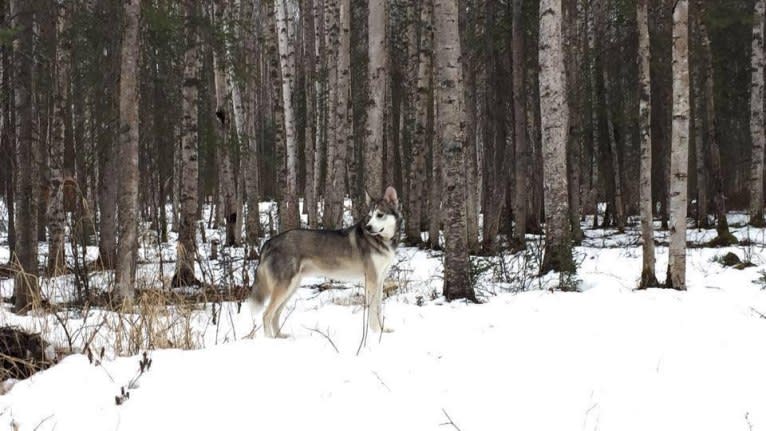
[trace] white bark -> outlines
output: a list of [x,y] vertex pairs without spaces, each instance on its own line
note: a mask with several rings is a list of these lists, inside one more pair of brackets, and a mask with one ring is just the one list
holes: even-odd
[[569,217],[566,150],[568,138],[569,117],[564,56],[562,41],[562,0],[540,0],[540,50],[539,54],[540,76],[540,103],[543,152],[544,202],[546,218],[546,250],[541,272],[546,272],[552,269],[563,272],[574,272],[574,267],[572,262]]
[[365,147],[363,152],[364,156],[364,168],[365,190],[375,196],[382,196],[383,190],[383,158],[385,115],[385,98],[388,79],[388,67],[387,8],[388,0],[369,0],[368,27],[369,40],[368,45],[369,61],[368,65],[369,87],[369,98],[367,104],[367,126]]
[[639,189],[640,203],[640,213],[643,260],[641,280],[641,287],[648,287],[657,286],[655,271],[655,259],[652,202],[652,152],[651,129],[651,109],[650,42],[648,20],[648,0],[638,0],[637,19],[639,38],[639,58],[638,62],[640,91],[639,110],[640,158],[640,185]]
[[295,86],[295,51],[294,42],[291,36],[292,16],[287,10],[286,0],[275,0],[276,16],[276,25],[281,74],[282,99],[283,103],[287,170],[287,188],[284,199],[286,202],[285,207],[287,212],[283,217],[284,226],[280,227],[283,231],[299,227],[297,172],[297,152],[295,114],[292,97]]
[[457,0],[434,0],[434,42],[437,97],[438,114],[436,132],[438,137],[436,151],[442,151],[444,167],[444,232],[445,236],[444,283],[443,291],[447,300],[465,298],[476,301],[469,275],[470,265],[467,245],[466,214],[465,160],[464,155],[465,138],[464,134],[463,101],[464,96],[462,77],[461,48],[458,27],[458,7]]
[[689,93],[688,34],[688,0],[678,0],[673,15],[673,60],[672,64],[673,86],[673,118],[670,168],[671,172],[670,185],[670,237],[669,260],[667,286],[680,290],[685,290],[686,258],[686,232],[689,120]]

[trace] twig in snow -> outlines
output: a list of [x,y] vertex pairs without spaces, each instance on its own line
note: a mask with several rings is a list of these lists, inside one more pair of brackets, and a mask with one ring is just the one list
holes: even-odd
[[442,408],[442,411],[446,418],[447,418],[448,422],[446,422],[439,425],[441,426],[450,425],[454,427],[457,431],[461,431],[461,430],[448,414],[444,408]]
[[382,379],[377,372],[373,371],[372,372],[376,377],[383,387],[389,391],[387,392],[392,392],[390,388]]
[[764,319],[766,319],[766,314],[762,313],[753,307],[751,307],[751,310],[761,318]]
[[54,416],[53,414],[50,415],[40,421],[34,429],[34,431],[36,431],[46,422]]
[[753,430],[753,426],[749,418],[750,412],[746,412],[744,416],[746,422],[748,426],[749,431],[751,431]]
[[[340,353],[339,350],[329,335],[317,329],[311,328],[304,326],[302,326],[306,329],[313,332],[317,333],[321,335],[329,342],[336,352],[336,353]],[[329,333],[329,328],[328,331]]]

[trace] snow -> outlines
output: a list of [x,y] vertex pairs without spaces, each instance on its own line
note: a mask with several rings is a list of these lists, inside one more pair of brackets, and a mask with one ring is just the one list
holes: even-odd
[[[534,239],[526,253],[498,258],[474,258],[481,305],[441,300],[441,255],[409,248],[400,249],[390,279],[400,288],[384,302],[385,326],[394,330],[363,339],[362,289],[353,285],[321,291],[312,285],[323,280],[308,280],[283,313],[288,339],[273,340],[262,337],[260,317],[233,303],[222,303],[214,323],[210,304],[184,313],[172,306],[161,319],[178,324],[175,331],[192,333],[196,350],[141,347],[128,356],[118,345],[119,323],[131,318],[97,310],[86,316],[71,313],[66,321],[78,333],[77,347],[104,321],[91,345],[96,351],[105,346],[105,358],[92,365],[85,354],[69,355],[53,367],[17,383],[0,398],[0,429],[29,430],[246,430],[259,429],[282,430],[607,430],[766,430],[766,317],[766,293],[759,281],[766,257],[763,231],[736,226],[734,235],[753,238],[754,245],[714,249],[698,247],[688,249],[688,291],[635,290],[641,267],[641,252],[634,228],[621,235],[608,230],[589,230],[583,246],[576,249],[581,294],[553,291],[558,276],[533,277],[539,256]],[[52,316],[19,317],[0,307],[0,323],[47,329],[48,340],[65,342]],[[729,251],[751,258],[758,266],[741,270],[723,267],[715,259]],[[667,248],[658,234],[657,271],[662,280],[667,262]],[[153,364],[130,389],[144,351],[148,352]],[[689,242],[702,245],[715,231],[689,231]],[[118,406],[114,400],[125,386],[130,397]],[[218,263],[211,263],[210,278],[222,277]],[[157,269],[150,264],[143,267],[147,276]],[[235,275],[242,264],[234,259]]]

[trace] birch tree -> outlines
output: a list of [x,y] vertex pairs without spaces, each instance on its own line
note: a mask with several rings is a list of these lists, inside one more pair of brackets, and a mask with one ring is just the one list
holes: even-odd
[[[422,242],[421,233],[421,226],[425,207],[424,196],[425,192],[424,182],[426,169],[428,116],[430,105],[433,45],[433,28],[432,24],[433,6],[433,1],[424,1],[420,9],[420,45],[414,96],[414,128],[412,138],[412,159],[409,170],[410,193],[408,195],[408,221],[406,225],[406,242],[410,245],[418,245]],[[434,157],[434,172],[438,171],[438,158]],[[438,238],[430,240],[431,246],[438,246]],[[433,184],[438,183],[435,179]]]
[[331,21],[334,28],[331,28],[331,38],[337,52],[336,74],[333,94],[331,92],[331,110],[333,118],[333,140],[328,139],[328,146],[333,149],[328,151],[328,182],[326,188],[325,218],[324,223],[326,228],[337,228],[342,227],[343,221],[346,169],[346,160],[348,141],[350,133],[349,99],[350,95],[350,0],[337,0],[338,7],[332,7],[333,1],[326,1],[333,9]]
[[639,104],[640,164],[640,185],[639,189],[640,201],[640,216],[643,258],[642,263],[642,270],[640,288],[656,287],[659,285],[655,273],[655,259],[652,202],[652,174],[651,99],[651,84],[650,65],[651,61],[649,28],[648,19],[648,0],[638,0],[637,13],[639,60],[638,58],[640,91]]
[[287,11],[286,0],[275,0],[277,35],[281,74],[282,102],[284,117],[287,174],[286,179],[287,188],[285,192],[285,204],[286,214],[281,215],[283,223],[282,229],[287,230],[299,227],[298,197],[298,173],[295,110],[293,104],[293,92],[295,88],[295,48],[291,34],[292,22],[292,14]]
[[140,215],[138,211],[139,183],[139,111],[138,88],[139,30],[140,0],[126,0],[124,4],[125,20],[121,56],[119,112],[120,124],[120,156],[119,211],[118,215],[119,232],[116,281],[117,285],[117,295],[124,301],[133,301],[138,241],[138,224]]
[[673,119],[670,167],[671,171],[670,188],[670,237],[669,260],[666,283],[667,287],[685,291],[686,261],[686,228],[687,206],[688,151],[689,129],[689,93],[688,32],[688,0],[678,0],[673,13],[673,44],[672,51],[673,91]]
[[64,241],[65,233],[66,214],[64,206],[64,168],[65,136],[67,125],[67,108],[70,80],[71,50],[70,33],[70,10],[71,4],[58,5],[56,25],[56,44],[53,122],[50,150],[50,176],[48,206],[49,248],[48,252],[47,273],[52,276],[65,269]]
[[750,224],[754,226],[764,226],[763,216],[764,200],[763,188],[764,174],[764,152],[766,141],[766,135],[764,128],[764,34],[766,18],[765,14],[766,8],[764,0],[756,0],[754,9],[752,39],[751,64],[752,76],[751,81],[750,116],[750,128],[752,143],[752,154],[750,184]]
[[[540,24],[539,78],[540,82],[540,105],[543,152],[544,202],[546,221],[546,248],[541,273],[555,270],[564,273],[570,273],[575,271],[572,255],[569,217],[566,152],[568,138],[569,114],[567,99],[565,66],[562,39],[562,0],[541,0],[539,12]],[[562,285],[563,290],[571,287]]]
[[196,240],[196,232],[198,205],[199,155],[198,146],[199,140],[198,117],[198,100],[200,76],[199,41],[196,22],[197,18],[196,0],[184,0],[185,23],[184,25],[186,44],[184,55],[184,64],[182,98],[182,116],[181,148],[178,154],[182,174],[180,203],[181,209],[179,232],[179,240],[177,248],[176,272],[173,286],[186,286],[198,283],[194,272],[194,268],[197,249]]
[[388,0],[369,0],[368,21],[368,47],[369,61],[368,65],[369,87],[369,96],[366,107],[367,111],[366,139],[364,151],[364,181],[366,192],[376,196],[382,196],[383,190],[384,129],[385,125],[385,99],[388,80],[388,62],[387,11]]
[[436,130],[439,150],[443,152],[444,162],[445,217],[444,224],[445,228],[444,279],[443,293],[447,300],[465,298],[472,301],[477,301],[470,278],[470,264],[467,246],[464,163],[464,144],[463,91],[460,38],[458,28],[458,0],[434,0],[434,33],[437,93],[438,117]]

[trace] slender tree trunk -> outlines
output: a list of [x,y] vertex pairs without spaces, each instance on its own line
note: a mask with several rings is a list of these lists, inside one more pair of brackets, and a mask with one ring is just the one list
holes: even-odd
[[335,118],[334,123],[334,141],[328,141],[333,148],[332,154],[328,154],[328,167],[329,183],[326,190],[325,225],[329,228],[342,228],[343,222],[346,168],[346,156],[350,131],[349,103],[350,91],[350,0],[338,0],[339,6],[334,14],[333,24],[336,28],[337,39],[333,37],[337,45],[337,80],[335,86],[335,102],[331,110]]
[[445,228],[444,295],[448,301],[464,298],[475,302],[476,298],[470,278],[470,263],[467,249],[464,162],[464,153],[465,140],[463,128],[464,122],[462,116],[463,96],[462,67],[460,62],[461,50],[458,26],[458,7],[457,0],[435,0],[434,5],[436,78],[438,102],[437,140],[444,157],[445,181]]
[[[693,194],[696,198],[696,208],[695,215],[697,228],[705,229],[709,227],[708,218],[708,201],[706,155],[706,144],[704,136],[704,97],[703,66],[700,60],[700,49],[691,49],[690,53],[691,81],[690,85],[692,98],[691,105],[691,129],[693,134],[695,171],[696,177],[696,190]],[[692,16],[694,33],[692,33],[693,47],[699,39],[699,23],[701,19],[698,8]]]
[[[3,103],[3,111],[1,114],[4,125],[2,130],[3,150],[8,155],[4,159],[5,163],[3,167],[7,175],[4,191],[8,214],[8,233],[9,265],[13,263],[16,247],[16,234],[14,189],[17,183],[16,179],[17,175],[13,169],[15,161],[13,154],[15,154],[16,136],[14,110],[15,97],[13,88],[11,84],[11,76],[14,72],[11,66],[11,57],[9,49],[2,49],[2,67],[3,71],[2,82],[2,90],[6,97]],[[7,16],[5,21],[8,22]]]
[[48,224],[50,235],[47,268],[47,273],[52,276],[58,275],[66,269],[64,250],[66,215],[64,204],[64,188],[65,182],[64,173],[67,120],[68,106],[67,108],[70,80],[71,46],[69,25],[70,5],[66,5],[58,9],[56,28],[56,64],[52,135],[50,150],[50,174],[48,208]]
[[673,15],[673,117],[671,161],[670,206],[670,238],[669,261],[667,276],[667,287],[685,291],[686,261],[686,231],[687,197],[688,153],[689,123],[689,77],[688,54],[688,0],[678,0]]
[[267,60],[271,93],[271,110],[273,122],[275,167],[276,179],[276,198],[278,202],[279,216],[279,231],[284,230],[285,218],[287,214],[286,202],[287,179],[285,146],[284,111],[281,83],[281,74],[275,11],[276,13],[276,2],[282,0],[271,0],[264,5],[267,9],[264,29]]
[[766,135],[764,131],[764,39],[765,14],[766,9],[764,0],[756,0],[755,5],[753,21],[751,64],[752,73],[750,107],[751,109],[750,128],[752,143],[752,155],[750,185],[750,224],[754,226],[764,226],[764,194],[763,190],[764,174],[764,148],[766,144]]
[[[97,194],[99,215],[98,219],[99,245],[99,264],[102,269],[115,269],[117,257],[117,227],[118,169],[119,149],[115,143],[118,137],[113,119],[119,115],[116,109],[118,89],[115,83],[105,78],[101,81],[103,86],[102,91],[96,95],[95,119],[98,126],[94,133],[97,138],[98,166],[98,179]],[[99,65],[111,76],[119,75],[120,59],[118,55],[119,45],[114,39],[110,39],[105,45],[106,51]],[[104,10],[105,15],[113,17],[119,13],[115,6],[104,1],[100,4]],[[107,23],[103,23],[102,31],[107,32],[109,27]]]
[[[569,273],[575,272],[572,255],[569,219],[566,151],[568,136],[569,112],[567,100],[565,65],[562,41],[562,0],[541,0],[540,7],[540,95],[541,123],[543,147],[543,172],[545,184],[544,201],[546,220],[546,250],[540,273],[545,273],[551,270]],[[572,286],[561,286],[565,289]]]
[[697,5],[699,17],[699,36],[701,44],[701,61],[703,65],[704,95],[705,105],[705,138],[707,149],[708,163],[713,195],[713,203],[715,208],[717,223],[716,227],[718,236],[714,241],[721,245],[737,244],[737,238],[730,233],[726,213],[726,199],[721,168],[721,154],[716,132],[716,124],[714,86],[714,74],[710,41],[704,19],[705,11],[705,0],[697,0]]
[[612,168],[614,192],[614,215],[618,232],[624,232],[625,225],[622,177],[619,156],[619,150],[617,140],[615,134],[615,129],[612,111],[612,101],[610,96],[608,68],[607,64],[602,64],[602,68],[604,84],[604,94],[607,122],[608,137]]
[[568,100],[570,104],[570,135],[568,140],[567,157],[570,230],[574,243],[579,244],[584,237],[580,223],[582,210],[581,199],[581,192],[582,174],[581,167],[582,149],[584,145],[585,126],[589,121],[589,117],[585,117],[585,103],[586,95],[585,86],[586,80],[582,76],[582,66],[584,58],[583,39],[581,30],[584,12],[584,6],[582,2],[570,2],[565,5],[565,14],[566,18],[564,34],[567,40],[565,46],[567,83],[569,88]]
[[[401,96],[399,97],[397,138],[398,142],[397,150],[402,167],[402,184],[404,192],[405,241],[406,245],[417,245],[421,240],[420,233],[426,210],[422,207],[426,204],[422,196],[417,196],[418,192],[414,189],[416,185],[412,181],[412,170],[420,165],[422,184],[426,177],[425,156],[422,148],[417,148],[416,139],[418,76],[420,65],[420,49],[421,40],[428,33],[432,33],[432,27],[426,27],[421,21],[422,9],[433,2],[427,2],[419,6],[419,1],[407,1],[402,4],[403,12],[403,34],[397,47],[392,52],[392,56],[399,49],[407,52],[400,54],[407,60],[405,65],[399,67],[403,76],[403,82],[400,88]],[[425,196],[428,192],[428,188],[420,184],[420,192]],[[420,198],[416,203],[412,200]],[[419,27],[423,28],[418,32]]]
[[514,231],[513,238],[515,247],[519,249],[526,248],[526,232],[528,181],[528,173],[529,154],[526,136],[527,127],[526,106],[525,62],[524,39],[523,0],[514,0],[512,14],[512,67],[514,142],[515,147],[514,224]]
[[120,165],[119,204],[119,233],[116,280],[117,284],[117,294],[122,300],[131,302],[134,294],[138,240],[138,225],[140,216],[138,210],[139,184],[139,114],[138,85],[139,35],[140,0],[126,0],[124,5],[126,24],[123,31],[120,77],[120,101],[119,105],[120,119]]
[[325,32],[323,14],[325,0],[314,0],[313,7],[314,55],[316,60],[317,76],[314,82],[315,95],[316,99],[315,122],[316,128],[314,166],[313,173],[314,177],[312,182],[315,199],[314,208],[316,215],[313,227],[319,226],[320,222],[318,211],[318,205],[321,200],[323,178],[323,161],[326,161],[326,151],[327,111],[326,107],[327,103],[327,61],[325,40],[324,36]]
[[319,157],[316,146],[317,138],[317,85],[318,77],[316,71],[316,53],[315,16],[318,0],[302,0],[302,7],[303,51],[304,92],[305,96],[305,124],[304,140],[305,156],[305,168],[304,207],[306,211],[310,228],[317,228],[316,186],[315,179],[315,158]]
[[639,39],[639,61],[638,59],[640,94],[639,107],[640,155],[640,211],[642,246],[642,270],[640,288],[655,287],[659,286],[655,273],[655,260],[652,201],[652,177],[651,94],[651,81],[650,68],[651,58],[648,19],[648,0],[639,0],[637,8],[637,19]]
[[177,154],[180,160],[180,168],[183,176],[181,184],[180,202],[181,210],[179,232],[179,240],[177,248],[176,272],[172,285],[177,286],[187,286],[200,283],[193,272],[197,254],[196,232],[198,204],[199,157],[198,144],[199,140],[198,119],[198,89],[200,81],[200,74],[199,41],[196,22],[198,18],[195,0],[184,0],[186,49],[184,55],[184,64],[182,98],[182,122],[181,147]]
[[589,162],[591,166],[590,191],[590,206],[592,206],[594,213],[593,228],[598,227],[598,203],[599,181],[600,139],[599,104],[597,75],[598,61],[597,45],[596,40],[597,36],[596,31],[597,24],[596,20],[597,12],[597,5],[592,2],[590,6],[588,17],[588,50],[590,54],[589,73],[590,97],[591,125],[591,159]]
[[286,214],[282,214],[282,230],[287,230],[299,227],[298,194],[298,166],[295,110],[293,104],[293,92],[295,88],[295,50],[294,39],[291,33],[293,16],[287,12],[285,0],[275,0],[278,43],[281,73],[282,100],[284,109],[284,116],[287,174],[286,180],[287,186],[283,200]]
[[469,253],[475,254],[480,250],[479,235],[479,189],[477,185],[479,175],[477,161],[477,138],[476,129],[477,121],[476,98],[477,86],[475,80],[476,76],[474,67],[463,60],[463,71],[468,78],[465,82],[465,114],[466,124],[465,128],[466,140],[465,162],[466,166],[466,185],[467,237]]
[[365,191],[375,196],[382,196],[384,187],[383,180],[384,139],[385,117],[385,99],[388,80],[388,63],[387,10],[388,0],[369,0],[368,23],[369,40],[368,47],[369,61],[368,66],[369,88],[369,97],[366,105],[367,111],[367,122],[366,139],[364,151],[364,167]]
[[15,229],[17,242],[12,260],[17,266],[14,284],[14,294],[15,298],[14,311],[25,315],[39,298],[40,293],[37,279],[38,271],[38,259],[37,216],[40,198],[38,169],[40,158],[39,143],[33,136],[34,122],[33,115],[34,111],[32,93],[33,79],[33,28],[34,22],[32,4],[24,0],[11,0],[12,27],[19,32],[13,43],[13,55],[12,81],[14,86],[15,134],[16,138],[15,165],[17,172],[15,196],[16,222]]
[[[427,139],[426,148],[432,148],[432,154],[431,181],[428,197],[428,211],[429,231],[427,247],[433,250],[441,250],[440,233],[442,229],[442,225],[447,222],[444,218],[443,196],[444,190],[444,163],[445,155],[441,147],[440,142],[434,142],[433,138]],[[434,101],[429,97],[429,104],[432,105]]]
[[[421,225],[426,202],[424,198],[425,192],[425,181],[428,129],[428,120],[429,110],[432,106],[431,91],[433,28],[432,23],[433,1],[425,0],[420,10],[420,32],[419,55],[414,103],[414,118],[415,124],[412,136],[412,161],[410,165],[409,178],[410,187],[408,196],[409,219],[406,225],[406,244],[411,245],[418,245],[422,243],[421,230]],[[436,173],[431,187],[439,190]],[[438,246],[438,237],[434,240],[429,237],[429,241],[432,246]],[[437,170],[436,156],[434,157],[434,174]],[[431,193],[432,198],[439,196],[440,192],[436,194]],[[432,218],[438,213],[432,212],[430,212]]]

